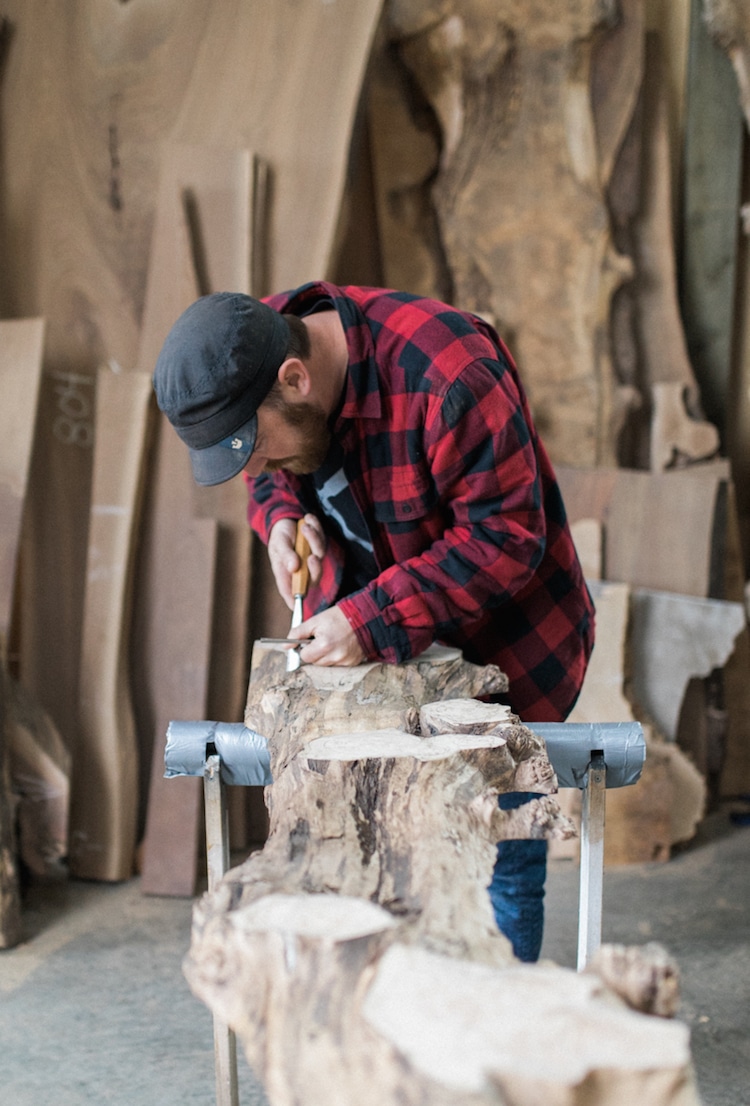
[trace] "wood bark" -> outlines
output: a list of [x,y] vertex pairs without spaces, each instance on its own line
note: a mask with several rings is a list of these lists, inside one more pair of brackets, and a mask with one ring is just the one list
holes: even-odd
[[269,788],[270,834],[266,844],[197,904],[186,973],[192,989],[237,1032],[273,1106],[383,1106],[578,1105],[594,1100],[602,1106],[638,1099],[646,1106],[697,1106],[685,1027],[635,1014],[599,979],[548,966],[520,966],[495,925],[486,889],[504,826],[497,810],[497,792],[515,787],[515,766],[545,755],[539,738],[502,707],[475,701],[506,686],[499,670],[468,665],[452,650],[433,650],[404,666],[370,664],[347,670],[304,667],[288,675],[283,652],[270,649],[253,670],[245,723],[268,733],[274,784]]

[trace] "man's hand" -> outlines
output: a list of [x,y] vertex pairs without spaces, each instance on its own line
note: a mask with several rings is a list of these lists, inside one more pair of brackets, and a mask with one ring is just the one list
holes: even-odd
[[290,637],[302,639],[310,638],[309,644],[305,644],[299,652],[302,662],[326,666],[352,666],[362,663],[365,659],[365,655],[354,632],[345,616],[338,607],[334,606],[308,619],[290,633]]
[[[292,519],[283,519],[275,524],[270,533],[267,548],[271,566],[279,593],[289,608],[293,609],[293,597],[291,589],[292,575],[300,568],[300,559],[295,551],[296,521]],[[326,542],[322,527],[318,519],[313,514],[306,514],[303,520],[303,532],[308,541],[311,551],[308,562],[311,583],[316,584],[320,578],[322,570],[322,559],[325,553]]]

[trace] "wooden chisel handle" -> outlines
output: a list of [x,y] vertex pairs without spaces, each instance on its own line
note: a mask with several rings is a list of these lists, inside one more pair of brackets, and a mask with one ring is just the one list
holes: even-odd
[[292,575],[292,596],[306,596],[309,585],[309,579],[308,558],[311,552],[309,544],[302,531],[303,521],[301,518],[297,523],[295,550],[301,561],[301,567]]

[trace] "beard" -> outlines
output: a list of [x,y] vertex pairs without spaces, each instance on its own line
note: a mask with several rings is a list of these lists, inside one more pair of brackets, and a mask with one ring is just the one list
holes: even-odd
[[297,475],[305,475],[316,471],[323,463],[330,447],[331,435],[328,425],[328,418],[320,406],[309,404],[292,404],[282,403],[278,409],[287,425],[299,432],[304,441],[297,454],[287,458],[267,462],[263,470],[267,472],[275,472],[283,469]]

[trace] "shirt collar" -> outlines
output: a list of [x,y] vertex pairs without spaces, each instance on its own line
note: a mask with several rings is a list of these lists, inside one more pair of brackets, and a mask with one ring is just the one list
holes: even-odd
[[325,282],[311,282],[290,293],[286,304],[280,309],[304,316],[316,299],[326,298],[333,302],[343,324],[348,350],[348,366],[337,419],[381,418],[382,400],[373,337],[367,320],[355,300],[346,295],[341,287]]

